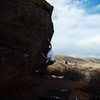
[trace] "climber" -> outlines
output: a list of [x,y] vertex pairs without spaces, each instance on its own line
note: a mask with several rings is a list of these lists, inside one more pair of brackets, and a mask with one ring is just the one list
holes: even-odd
[[52,46],[49,39],[48,38],[49,45],[46,56],[43,52],[42,54],[43,56],[46,60],[46,62],[45,62],[47,66],[53,64],[55,62],[54,58],[53,49],[52,51]]
[[52,46],[50,42],[50,39],[47,40],[47,45],[41,53],[41,54],[44,59],[44,64],[41,68],[37,68],[34,73],[37,73],[39,75],[43,75],[48,73],[47,68],[47,66],[51,65],[55,62],[53,53]]
[[52,48],[51,48],[48,53],[47,55],[47,59],[46,64],[47,62],[49,66],[50,65],[54,63],[55,62],[54,57],[53,51]]
[[45,62],[44,66],[42,66],[42,68],[40,70],[41,75],[47,74],[48,73],[47,68],[47,66],[51,65],[55,62],[53,53],[52,48],[52,46],[49,40],[48,39],[49,46],[48,44],[48,49],[46,48],[47,49],[47,53],[45,52],[42,53],[43,58],[44,56]]

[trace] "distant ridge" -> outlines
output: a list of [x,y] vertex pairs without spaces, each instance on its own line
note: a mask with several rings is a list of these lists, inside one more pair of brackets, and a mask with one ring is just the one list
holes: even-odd
[[65,56],[61,56],[57,55],[56,57],[55,55],[55,58],[61,60],[62,59],[63,60],[67,60],[68,62],[79,63],[89,62],[98,63],[100,64],[100,59],[93,57],[83,57],[79,58],[81,57],[77,57]]

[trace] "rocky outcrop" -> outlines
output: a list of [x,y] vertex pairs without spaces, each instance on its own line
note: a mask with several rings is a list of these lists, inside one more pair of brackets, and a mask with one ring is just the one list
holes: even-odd
[[[13,100],[17,97],[18,99],[19,100],[31,100],[33,97],[32,92],[33,90],[32,83],[34,83],[32,80],[32,70],[34,70],[34,68],[38,66],[41,67],[44,65],[45,61],[45,60],[41,55],[41,51],[42,53],[44,49],[48,47],[48,43],[47,42],[49,38],[51,40],[53,33],[53,24],[51,18],[53,7],[54,6],[52,6],[44,0],[1,0],[0,3],[0,100],[5,100],[6,97],[10,99],[8,100]],[[21,96],[29,93],[30,91],[30,97],[29,95],[23,99],[19,99],[24,97]],[[14,96],[16,95],[17,93],[17,96]]]

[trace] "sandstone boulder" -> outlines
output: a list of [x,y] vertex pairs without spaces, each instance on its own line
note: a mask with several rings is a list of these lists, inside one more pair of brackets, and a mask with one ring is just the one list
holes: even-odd
[[[49,39],[51,40],[53,33],[53,24],[51,18],[53,7],[54,6],[52,6],[44,0],[1,0],[0,3],[0,93],[0,100],[1,100],[1,98],[6,99],[3,97],[8,97],[9,94],[9,98],[12,97],[13,92],[15,94],[17,94],[22,93],[31,89],[32,91],[32,70],[36,67],[40,65],[40,67],[44,65],[45,59],[41,56],[41,52],[48,46],[47,40]],[[32,100],[30,99],[24,99],[27,100]],[[31,94],[30,98],[32,96]],[[8,99],[11,100],[13,99]]]

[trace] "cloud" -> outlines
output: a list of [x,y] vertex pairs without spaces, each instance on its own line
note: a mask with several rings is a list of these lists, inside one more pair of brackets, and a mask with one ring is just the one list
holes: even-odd
[[[54,52],[55,54],[60,55],[64,55],[79,56],[93,56],[100,57],[100,37],[99,39],[100,35],[100,14],[89,14],[82,6],[83,1],[75,0],[78,2],[76,2],[72,0],[48,0],[54,7],[53,15],[52,17],[54,25],[54,31],[55,29],[54,35],[52,41]],[[85,3],[88,0],[84,0]]]
[[100,4],[99,4],[95,7],[100,8]]

